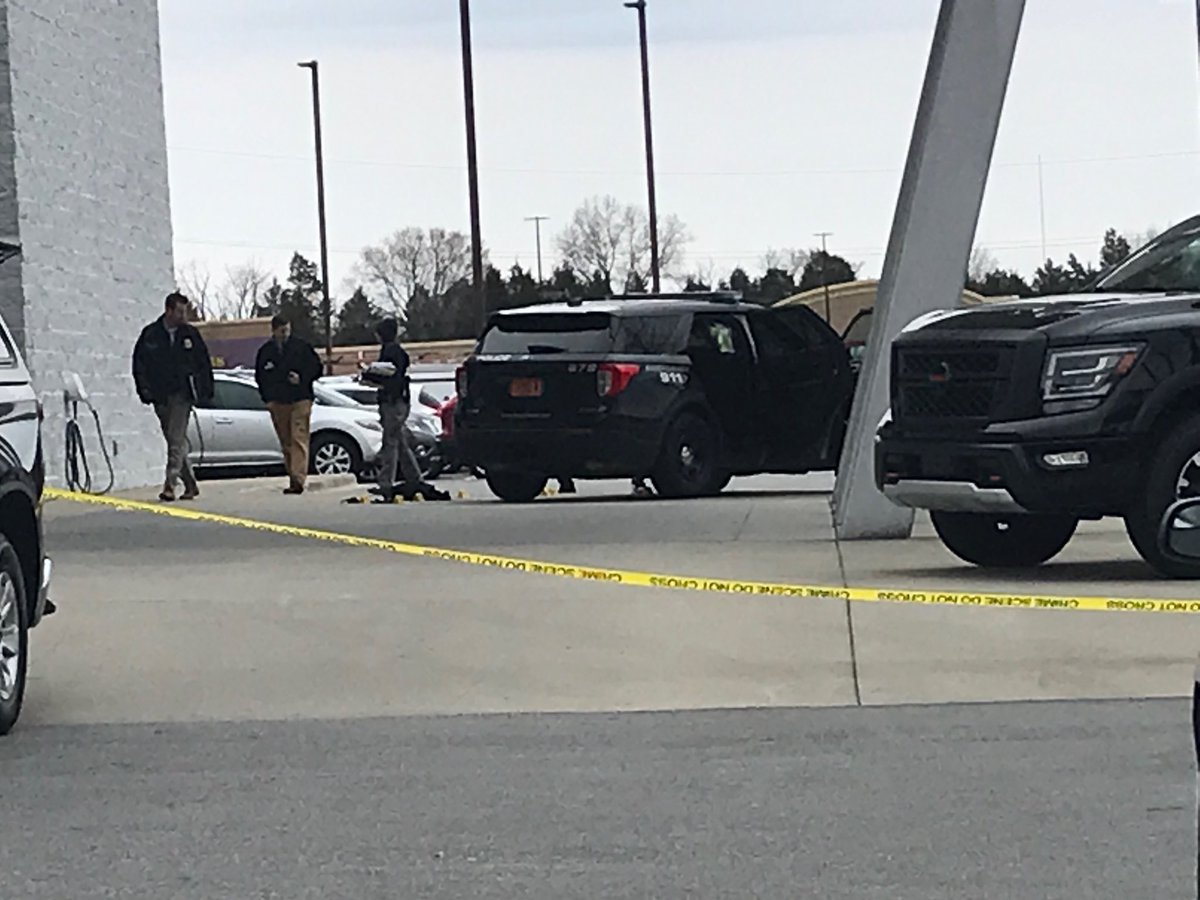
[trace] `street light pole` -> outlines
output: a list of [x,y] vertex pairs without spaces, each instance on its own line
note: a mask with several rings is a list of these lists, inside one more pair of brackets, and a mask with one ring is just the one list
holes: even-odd
[[826,267],[828,260],[828,254],[826,248],[826,238],[833,234],[830,232],[820,232],[814,235],[821,238],[821,251],[822,255],[820,271],[824,297],[825,312],[827,324],[831,324],[831,308],[828,284],[826,274]]
[[464,91],[470,219],[472,242],[472,262],[473,286],[477,297],[480,319],[480,333],[486,324],[487,315],[483,268],[479,200],[472,55],[469,0],[459,0]]
[[643,109],[650,233],[652,289],[656,294],[660,291],[659,239],[657,224],[657,213],[650,96],[650,87],[646,17],[646,0],[632,0],[624,3],[625,7],[637,10],[638,14],[643,102]]
[[318,61],[299,62],[298,67],[311,69],[311,76],[317,183],[317,195],[321,274],[326,356],[325,369],[327,375],[333,375],[332,340],[332,313],[329,289],[329,275],[325,199],[322,134],[321,127]]
[[537,252],[537,264],[538,282],[540,287],[543,281],[542,258],[540,231],[541,222],[547,220],[547,216],[536,215],[536,216],[525,217],[525,221],[533,221],[535,224],[535,228]]

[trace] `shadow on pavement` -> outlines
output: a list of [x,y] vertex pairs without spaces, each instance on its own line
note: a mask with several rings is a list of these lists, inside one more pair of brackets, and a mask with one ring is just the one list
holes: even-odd
[[1122,583],[1137,583],[1152,580],[1166,583],[1172,580],[1158,576],[1143,562],[1131,559],[1107,561],[1050,563],[1036,568],[1000,570],[986,570],[966,565],[960,565],[875,569],[873,574],[880,577],[895,576],[899,578],[933,578],[954,580],[975,585],[992,577],[1009,582],[1014,581],[1060,584],[1105,582]]

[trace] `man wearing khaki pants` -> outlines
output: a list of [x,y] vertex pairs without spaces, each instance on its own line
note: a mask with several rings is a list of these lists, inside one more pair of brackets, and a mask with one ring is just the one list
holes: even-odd
[[313,347],[305,341],[291,334],[291,325],[282,315],[272,317],[272,337],[259,349],[256,360],[256,379],[261,397],[267,405],[281,446],[289,481],[285,494],[299,495],[304,492],[309,464],[309,444],[311,409],[314,397],[313,384],[321,374],[322,365]]

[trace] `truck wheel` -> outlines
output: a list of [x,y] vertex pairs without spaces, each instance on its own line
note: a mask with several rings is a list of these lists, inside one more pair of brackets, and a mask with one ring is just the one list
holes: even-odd
[[7,734],[15,724],[19,716],[24,697],[27,663],[27,648],[28,606],[22,570],[16,552],[7,540],[0,536],[0,735]]
[[489,487],[498,498],[506,502],[515,503],[528,503],[539,497],[547,485],[548,476],[517,470],[496,470],[486,473],[486,480]]
[[719,492],[726,481],[725,474],[719,466],[719,439],[715,428],[704,418],[694,413],[684,412],[668,426],[658,460],[650,477],[658,494],[667,498],[681,498],[709,495]]
[[1068,516],[1034,515],[1014,515],[934,511],[930,516],[938,536],[949,550],[963,560],[983,568],[1019,568],[1037,566],[1051,559],[1064,549],[1076,530],[1078,519]]
[[1200,578],[1200,566],[1173,562],[1163,558],[1158,549],[1158,531],[1163,516],[1175,500],[1200,496],[1200,416],[1192,416],[1180,420],[1152,453],[1145,479],[1134,508],[1125,516],[1126,530],[1138,554],[1161,575],[1177,578]]

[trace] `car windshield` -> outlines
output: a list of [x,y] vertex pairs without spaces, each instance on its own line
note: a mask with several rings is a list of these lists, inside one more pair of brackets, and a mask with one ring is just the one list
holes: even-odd
[[488,328],[481,341],[480,352],[489,355],[506,354],[611,353],[613,344],[613,317],[603,313],[581,313],[577,314],[526,314],[501,316]]
[[1185,224],[1166,232],[1137,251],[1099,279],[1091,289],[1098,291],[1133,292],[1200,292],[1200,220],[1192,220]]
[[681,353],[686,341],[686,317],[681,315],[614,316],[607,313],[582,312],[578,313],[525,314],[501,316],[486,331],[480,343],[480,353],[487,355],[535,355],[567,353],[604,354],[615,353],[638,354]]
[[347,395],[316,382],[313,386],[315,401],[320,405],[349,408],[357,407],[361,405]]

